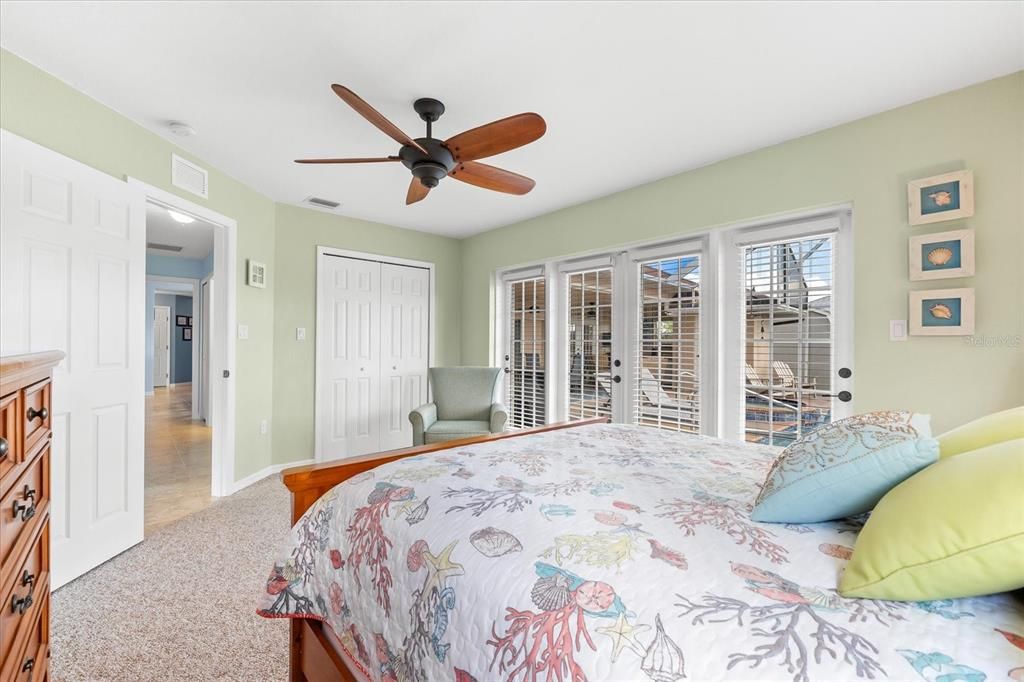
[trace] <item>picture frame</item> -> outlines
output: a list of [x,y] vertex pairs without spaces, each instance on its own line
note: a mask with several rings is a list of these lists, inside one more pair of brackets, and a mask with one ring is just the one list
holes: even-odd
[[260,288],[266,288],[266,283],[267,267],[265,263],[255,261],[251,259],[247,261],[247,281],[249,286]]
[[192,327],[183,327],[182,330],[182,337],[184,341],[192,341]]
[[914,281],[969,277],[975,275],[974,232],[971,228],[909,237],[909,280]]
[[922,225],[974,216],[973,172],[967,169],[910,181],[907,186],[909,219],[910,225]]
[[189,327],[193,327],[193,318],[192,316],[188,316],[187,319],[187,326]]
[[913,291],[909,292],[909,334],[917,336],[969,336],[974,334],[975,322],[975,290],[971,288]]
[[181,327],[185,327],[190,326],[188,317],[183,315],[176,315],[176,326]]

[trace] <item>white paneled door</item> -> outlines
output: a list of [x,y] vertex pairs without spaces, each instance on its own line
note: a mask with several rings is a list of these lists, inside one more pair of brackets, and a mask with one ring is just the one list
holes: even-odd
[[125,183],[5,131],[0,131],[3,162],[0,182],[0,355],[59,349],[67,355],[54,372],[52,468],[52,587],[57,588],[143,539],[143,455],[145,235],[143,196]]
[[169,383],[170,359],[170,306],[154,306],[153,333],[154,352],[153,387],[166,387]]
[[410,446],[413,440],[408,412],[426,401],[429,333],[430,280],[428,269],[379,262],[374,260],[325,255],[320,260],[317,321],[317,417],[318,459],[327,460]]
[[423,268],[381,263],[381,267],[380,432],[379,451],[411,446],[412,442],[412,430],[408,415],[411,410],[427,401],[428,340],[429,332],[429,271]]

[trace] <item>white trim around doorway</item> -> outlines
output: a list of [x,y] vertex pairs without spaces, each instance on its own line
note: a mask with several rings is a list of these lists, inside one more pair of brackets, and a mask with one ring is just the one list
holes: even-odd
[[213,428],[211,494],[220,497],[232,494],[236,489],[234,476],[235,466],[236,410],[235,370],[236,358],[237,221],[179,196],[131,177],[126,177],[128,185],[143,194],[147,201],[196,217],[214,225],[214,277],[219,283],[214,290],[214,309],[221,311],[211,325],[209,338],[212,351],[210,365],[212,374],[223,373],[225,379],[211,382],[210,423]]

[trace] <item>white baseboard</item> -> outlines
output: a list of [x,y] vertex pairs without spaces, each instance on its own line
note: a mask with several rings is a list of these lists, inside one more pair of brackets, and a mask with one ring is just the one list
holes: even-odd
[[256,472],[234,483],[229,494],[233,494],[260,481],[269,476],[280,472],[288,468],[314,463],[315,459],[307,459],[284,463],[274,464]]

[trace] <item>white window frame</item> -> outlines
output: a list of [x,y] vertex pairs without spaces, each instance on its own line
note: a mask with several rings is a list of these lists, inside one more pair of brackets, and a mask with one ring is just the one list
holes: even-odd
[[[614,268],[613,287],[625,311],[615,313],[613,337],[613,359],[620,359],[622,380],[613,396],[613,422],[630,423],[635,410],[634,333],[638,320],[636,281],[640,262],[685,254],[698,254],[701,259],[701,323],[700,434],[741,440],[738,393],[743,387],[742,364],[739,359],[744,298],[738,294],[739,274],[736,250],[742,244],[834,232],[836,244],[833,267],[835,289],[834,312],[836,327],[844,331],[834,335],[833,353],[834,365],[850,368],[855,373],[853,351],[853,220],[850,202],[835,205],[726,224],[699,231],[627,244],[619,247],[559,256],[497,269],[492,280],[493,344],[490,355],[495,366],[503,366],[505,339],[504,283],[519,273],[544,271],[547,281],[547,347],[545,380],[548,423],[563,421],[567,416],[567,382],[561,380],[565,367],[564,351],[567,343],[567,274],[608,266]],[[834,391],[852,390],[853,375],[848,379],[834,378]],[[855,402],[842,403],[847,413],[852,413]],[[832,419],[845,416],[842,406]]]

